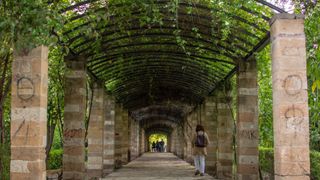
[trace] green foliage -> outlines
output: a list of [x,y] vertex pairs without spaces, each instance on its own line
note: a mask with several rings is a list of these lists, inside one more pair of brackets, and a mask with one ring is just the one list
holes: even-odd
[[[261,147],[259,149],[259,161],[261,170],[265,172],[270,173],[272,176],[274,173],[274,152],[273,148],[269,148]],[[320,152],[316,151],[310,151],[311,171],[311,179],[314,180],[319,180],[320,178]]]
[[272,100],[272,81],[270,50],[270,46],[267,46],[265,49],[256,55],[257,60],[258,76],[258,86],[259,108],[259,127],[260,145],[264,147],[273,147],[273,116],[272,105],[273,107]]
[[0,42],[7,42],[9,46],[13,45],[19,52],[23,52],[42,44],[47,45],[57,41],[57,40],[52,33],[53,28],[60,29],[62,24],[63,24],[60,13],[59,14],[57,4],[53,3],[48,3],[47,1],[37,0],[21,0],[17,1],[0,1],[0,25],[1,33]]
[[320,152],[316,151],[312,151],[310,152],[311,168],[311,179],[314,180],[320,180]]
[[311,11],[307,15],[305,23],[305,29],[307,40],[307,59],[308,57],[307,64],[308,75],[309,105],[310,111],[309,115],[310,119],[310,130],[311,148],[320,151],[320,120],[319,122],[320,116],[320,70],[319,72],[320,66],[320,47],[319,49],[320,41],[320,4],[319,4]]
[[58,169],[62,168],[63,151],[62,149],[52,149],[49,154],[49,157],[47,163],[47,168],[51,170],[54,169]]
[[165,143],[166,146],[167,144],[167,136],[164,134],[153,134],[149,136],[149,143],[152,144],[150,143],[155,142],[163,140]]
[[273,164],[274,160],[274,153],[273,148],[269,148],[261,147],[259,149],[259,164],[262,171],[272,174],[274,173],[274,168]]
[[1,171],[0,174],[0,179],[7,180],[11,179],[10,178],[10,145],[8,144],[0,144],[0,162],[1,166],[3,169],[2,173]]

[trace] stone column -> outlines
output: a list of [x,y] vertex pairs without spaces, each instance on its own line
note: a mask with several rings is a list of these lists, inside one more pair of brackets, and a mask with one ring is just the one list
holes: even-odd
[[86,59],[83,57],[72,57],[65,60],[67,68],[65,81],[66,85],[65,90],[65,98],[64,121],[64,142],[63,167],[63,179],[84,179],[85,175],[85,148],[84,144],[85,130],[85,123],[86,101]]
[[217,116],[218,126],[218,153],[217,174],[218,178],[225,179],[232,179],[232,175],[233,155],[233,130],[234,124],[232,114],[230,109],[231,103],[231,95],[230,86],[228,82],[225,88],[224,86],[224,89],[220,89],[217,93],[217,103],[218,101],[217,108],[218,112]]
[[130,160],[132,160],[138,157],[138,138],[139,140],[138,131],[138,122],[130,117],[129,118],[129,123],[131,124],[130,127]]
[[304,29],[304,20],[302,16],[287,14],[278,14],[271,21],[272,60],[273,97],[274,144],[274,152],[275,180],[305,180],[310,179],[309,139],[309,126],[308,103],[307,81],[306,70],[306,43]]
[[123,164],[127,164],[129,159],[128,160],[129,146],[129,131],[128,114],[128,110],[122,109],[122,129],[121,127],[122,135],[121,134],[122,142],[122,162]]
[[217,129],[218,125],[217,118],[217,113],[216,98],[215,96],[211,96],[206,98],[204,103],[205,107],[204,108],[205,112],[205,116],[203,119],[203,125],[208,136],[210,141],[208,146],[207,149],[208,155],[206,159],[206,172],[211,175],[215,176],[217,172],[217,166],[216,168],[217,163],[218,137]]
[[105,176],[113,171],[115,166],[115,102],[114,98],[109,95],[105,95],[105,112],[104,131],[104,149],[103,172],[103,176]]
[[116,104],[115,109],[115,168],[120,168],[122,165],[122,138],[123,134],[122,129],[123,125],[122,114],[122,105],[120,104]]
[[94,83],[93,88],[93,95],[91,111],[88,129],[88,136],[87,134],[88,142],[88,152],[87,171],[87,175],[88,179],[90,179],[101,178],[103,174],[103,152],[104,146],[103,148],[104,138],[104,128],[105,114],[105,110],[104,106],[105,106],[104,100],[105,90],[102,84]]
[[237,144],[237,179],[242,180],[254,180],[259,179],[259,152],[258,145],[259,147],[258,118],[258,101],[257,78],[257,70],[256,59],[251,60],[246,62],[240,62],[238,71],[237,80],[238,101],[237,130],[236,140]]
[[183,150],[185,141],[184,143],[184,139],[183,132],[183,128],[179,126],[177,128],[177,142],[176,140],[177,144],[177,156],[182,159],[184,158],[184,152]]
[[176,136],[175,135],[176,131],[174,128],[173,131],[172,130],[170,137],[171,135],[171,152],[176,155],[177,154],[176,151]]
[[145,132],[143,128],[140,128],[140,155],[142,155],[145,151]]
[[26,179],[41,180],[46,179],[46,166],[45,161],[46,157],[45,150],[47,135],[47,99],[48,77],[48,51],[47,47],[41,46],[30,51],[26,54],[22,54],[14,53],[14,60],[12,66],[11,117],[11,151],[10,174],[10,179],[15,180],[28,180]]
[[184,130],[186,144],[185,159],[187,162],[192,163],[193,161],[192,148],[192,144],[191,144],[193,137],[194,134],[192,126],[192,117],[190,115],[185,118],[185,122],[184,126],[185,132]]

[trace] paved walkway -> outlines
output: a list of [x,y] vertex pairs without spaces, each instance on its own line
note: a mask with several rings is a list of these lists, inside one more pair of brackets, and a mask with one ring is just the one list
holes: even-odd
[[145,153],[145,154],[126,165],[120,169],[112,173],[104,179],[113,180],[213,180],[215,179],[208,175],[202,176],[194,176],[194,167],[170,153]]

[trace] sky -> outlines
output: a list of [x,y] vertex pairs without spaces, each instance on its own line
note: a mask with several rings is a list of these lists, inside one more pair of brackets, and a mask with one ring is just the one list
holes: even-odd
[[286,12],[293,13],[294,9],[294,5],[292,1],[290,0],[266,0],[266,1],[271,3],[285,10]]

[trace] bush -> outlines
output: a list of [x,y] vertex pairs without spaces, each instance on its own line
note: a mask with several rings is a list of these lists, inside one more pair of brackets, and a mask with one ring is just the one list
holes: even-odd
[[62,149],[52,149],[49,154],[48,160],[47,163],[47,168],[50,170],[54,169],[58,169],[62,168],[63,151]]
[[315,151],[311,151],[310,153],[311,169],[311,179],[314,180],[320,180],[320,152]]
[[11,179],[10,178],[10,145],[6,144],[0,144],[0,162],[3,169],[2,168],[2,172],[0,172],[0,179],[7,180]]
[[274,160],[274,153],[273,148],[269,148],[261,147],[259,149],[259,159],[260,167],[263,172],[268,172],[266,173],[274,174],[274,168],[273,164]]
[[[274,153],[273,148],[268,148],[260,147],[259,150],[259,157],[260,167],[263,172],[266,172],[271,174],[274,175],[274,164],[273,166],[274,160]],[[320,180],[320,152],[314,151],[310,151],[311,175],[311,180]]]

